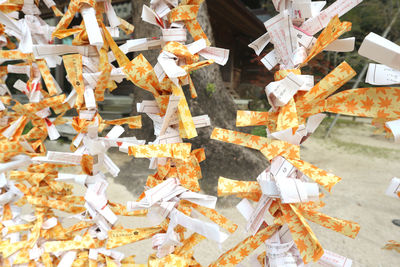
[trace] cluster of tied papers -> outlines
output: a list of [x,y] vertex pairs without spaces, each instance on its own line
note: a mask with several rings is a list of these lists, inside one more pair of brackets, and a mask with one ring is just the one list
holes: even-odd
[[[118,17],[110,1],[71,0],[62,14],[53,0],[45,0],[44,4],[59,18],[57,26],[49,26],[40,16],[39,1],[16,1],[10,0],[0,3],[0,59],[5,66],[1,67],[0,102],[0,208],[1,218],[0,265],[5,266],[181,266],[198,265],[193,253],[196,244],[207,238],[220,245],[238,226],[215,211],[216,197],[199,193],[200,189],[198,180],[202,178],[200,163],[206,159],[204,149],[193,149],[190,143],[182,140],[197,137],[197,128],[210,126],[209,115],[192,116],[182,87],[187,84],[192,98],[198,97],[190,76],[190,72],[215,63],[225,65],[230,51],[212,46],[196,19],[202,0],[152,0],[149,6],[143,6],[142,19],[160,29],[161,35],[157,37],[130,39],[118,46],[114,40],[123,30],[129,37],[135,26]],[[137,103],[137,110],[153,119],[155,140],[150,142],[129,136],[125,128],[141,128],[141,115],[111,120],[102,119],[98,111],[98,105],[107,90],[112,92],[124,78],[136,85],[138,90],[147,90],[154,96],[154,100]],[[154,174],[149,176],[141,195],[127,203],[117,203],[107,197],[108,178],[118,176],[120,169],[108,154],[109,148],[116,148],[121,152],[137,158],[150,158],[150,169],[156,169]],[[71,152],[46,151],[45,139],[55,140],[61,137],[55,126],[68,122],[64,114],[73,108],[78,114],[69,121],[76,132],[70,146]],[[126,255],[117,248],[149,238],[153,246],[144,249],[152,251],[146,263],[136,263],[133,255]],[[148,216],[150,224],[146,227],[128,229],[120,223],[120,216]],[[67,81],[71,84],[71,92],[66,94],[52,75],[51,69],[63,64],[65,68]],[[19,79],[12,85],[13,89],[24,94],[28,103],[22,104],[15,99],[5,82],[7,75],[26,74],[27,80]],[[160,49],[156,64],[152,66],[139,51]],[[54,43],[55,38],[61,39],[72,37],[72,45]],[[85,188],[84,195],[75,195],[73,189],[78,186]],[[77,26],[70,26],[74,17],[82,17],[82,22]],[[125,55],[130,52],[138,52],[132,60]],[[186,44],[188,33],[195,41]]]
[[[325,112],[372,118],[372,122],[381,132],[385,131],[398,142],[400,121],[399,87],[360,88],[337,91],[357,74],[348,63],[342,62],[319,81],[315,81],[314,75],[302,74],[301,69],[318,54],[324,51],[347,52],[354,50],[355,38],[338,39],[343,34],[350,31],[352,24],[338,18],[362,2],[358,0],[338,0],[327,7],[325,1],[296,0],[290,1],[273,0],[277,15],[265,22],[266,33],[261,36],[249,45],[259,57],[266,69],[275,71],[274,81],[265,86],[266,96],[271,107],[269,112],[238,110],[236,127],[255,126],[265,126],[267,138],[239,132],[216,128],[210,138],[247,147],[260,151],[272,163],[253,182],[249,176],[245,181],[222,177],[218,180],[218,196],[233,195],[243,199],[236,207],[247,221],[246,229],[250,236],[220,257],[217,265],[231,265],[226,262],[240,262],[263,243],[265,251],[258,255],[251,256],[251,266],[305,266],[315,261],[324,266],[352,266],[352,260],[322,247],[307,221],[309,221],[352,238],[356,237],[360,228],[357,223],[329,216],[318,210],[325,205],[322,199],[325,191],[329,192],[342,179],[301,159],[300,154],[301,145],[307,140],[318,127],[325,117]],[[369,65],[366,83],[385,86],[399,84],[400,56],[399,46],[374,33],[370,33],[363,41],[358,54],[376,62]],[[398,197],[400,181],[394,177],[386,194]],[[399,242],[391,241],[385,248],[399,250]],[[270,44],[273,48],[264,53]]]
[[[218,248],[239,226],[215,210],[217,197],[200,193],[199,181],[202,177],[200,163],[205,160],[205,148],[193,149],[191,143],[183,140],[197,137],[197,128],[210,127],[209,115],[192,116],[183,89],[186,84],[192,98],[198,97],[190,75],[191,71],[214,64],[225,65],[230,51],[212,46],[197,20],[197,15],[203,0],[153,0],[142,8],[142,20],[159,28],[162,36],[128,40],[119,47],[114,40],[122,30],[129,35],[134,31],[134,25],[118,17],[110,1],[71,0],[63,14],[52,0],[45,0],[44,4],[60,19],[56,26],[50,26],[40,18],[39,1],[6,0],[0,3],[0,59],[3,64],[0,70],[0,204],[1,221],[0,262],[5,266],[201,266],[194,256],[195,246],[205,239],[212,240]],[[376,126],[393,133],[396,138],[400,103],[393,100],[400,95],[400,89],[392,87],[362,88],[333,93],[357,74],[345,61],[340,64],[316,84],[312,75],[301,75],[301,68],[321,51],[351,51],[354,47],[354,38],[337,39],[351,28],[351,22],[340,22],[339,18],[362,1],[339,0],[325,8],[326,1],[273,0],[278,15],[265,22],[267,33],[249,45],[259,55],[270,42],[275,48],[261,60],[268,69],[278,66],[274,81],[266,86],[266,95],[272,108],[269,112],[237,111],[237,126],[267,125],[267,138],[215,128],[210,138],[258,149],[271,164],[253,181],[241,181],[220,177],[218,184],[218,196],[235,195],[243,199],[237,207],[248,223],[244,226],[249,236],[215,259],[209,266],[236,266],[249,256],[252,266],[305,266],[314,261],[327,266],[351,266],[353,260],[322,248],[307,221],[311,221],[354,239],[360,228],[357,223],[329,216],[317,210],[324,205],[322,189],[329,192],[341,178],[300,159],[300,146],[314,132],[325,116],[323,112],[372,117]],[[141,127],[141,115],[111,120],[102,119],[98,111],[98,102],[103,101],[105,91],[113,91],[123,79],[152,94],[154,99],[137,103],[137,110],[153,120],[155,140],[151,142],[127,135],[126,127],[136,129]],[[156,172],[149,176],[140,197],[126,203],[117,203],[107,197],[108,178],[118,176],[120,169],[107,153],[112,147],[133,157],[150,159],[149,167]],[[363,43],[360,53],[383,65],[371,65],[367,80],[378,82],[397,82],[399,47],[371,33]],[[70,145],[71,152],[46,151],[45,139],[55,140],[61,137],[55,126],[68,122],[64,115],[71,108],[78,112],[71,122],[76,134]],[[133,255],[126,255],[115,248],[150,238],[153,250],[146,263],[136,263]],[[28,103],[22,105],[14,98],[5,82],[7,76],[14,73],[27,75],[27,81],[18,80],[11,86],[26,96]],[[119,221],[119,216],[147,216],[152,224],[139,228],[125,228]],[[49,71],[60,64],[64,65],[71,92],[66,94]],[[158,48],[160,52],[154,67],[140,53],[131,60],[125,54]],[[54,44],[54,38],[62,39],[73,36],[72,45]],[[81,15],[83,21],[79,26],[70,27],[73,17]],[[84,186],[84,196],[74,195],[74,186]],[[398,192],[398,180],[393,181],[389,192]],[[251,255],[260,245],[266,250],[259,255]],[[188,32],[195,41],[187,44]],[[72,225],[65,226],[66,219],[75,221]],[[20,208],[27,205],[32,208],[27,212]]]

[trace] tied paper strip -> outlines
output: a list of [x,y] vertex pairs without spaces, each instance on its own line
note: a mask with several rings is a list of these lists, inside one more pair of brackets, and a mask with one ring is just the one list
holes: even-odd
[[387,85],[400,84],[400,70],[396,70],[384,65],[380,64],[369,63],[368,69],[365,82],[374,85]]

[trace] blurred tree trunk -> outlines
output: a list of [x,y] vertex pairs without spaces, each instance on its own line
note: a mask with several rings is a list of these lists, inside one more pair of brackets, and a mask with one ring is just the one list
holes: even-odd
[[[141,17],[143,5],[145,4],[149,7],[149,0],[131,0],[132,10],[132,20],[131,22],[135,27],[133,35],[133,38],[157,37],[161,35],[161,30],[157,27],[151,24],[142,21]],[[153,134],[153,124],[150,118],[146,114],[142,114],[142,129],[134,130],[130,131],[139,139],[142,139],[148,141],[152,141],[156,138]],[[132,110],[133,114],[137,114],[136,104],[144,100],[154,100],[152,94],[132,84],[134,88],[133,93],[134,101]],[[159,51],[157,50],[151,50],[147,51],[143,51],[141,52],[145,57],[153,66],[156,64]],[[134,56],[136,57],[140,53],[135,53]]]
[[[241,131],[245,131],[245,128],[238,129],[235,127],[236,123],[236,106],[233,101],[227,90],[225,90],[221,75],[220,68],[216,63],[212,65],[195,71],[191,76],[195,85],[198,94],[198,98],[192,99],[188,93],[187,88],[184,88],[189,105],[193,116],[208,114],[211,120],[211,126],[203,128],[197,129],[199,136],[190,140],[194,148],[204,147],[206,152],[206,160],[201,163],[203,178],[200,182],[203,189],[206,193],[216,195],[218,178],[220,176],[236,179],[245,180],[254,180],[258,175],[269,163],[260,152],[235,145],[209,139],[212,131],[216,127]],[[135,38],[151,37],[160,35],[160,31],[157,27],[141,21],[141,12],[143,3],[148,4],[148,1],[132,0],[132,10],[133,23],[135,26]],[[203,3],[197,18],[199,22],[212,44],[215,44],[211,26],[208,16],[206,3]],[[143,114],[143,129],[135,130],[136,136],[148,140],[154,140],[152,122]],[[152,96],[143,90],[135,88],[134,93],[134,102],[137,103],[144,99],[153,99]],[[160,51],[147,51],[143,53],[153,66],[156,62],[156,57]],[[206,90],[207,84],[214,84],[216,89],[212,95],[207,94]],[[133,108],[136,115],[136,103]]]

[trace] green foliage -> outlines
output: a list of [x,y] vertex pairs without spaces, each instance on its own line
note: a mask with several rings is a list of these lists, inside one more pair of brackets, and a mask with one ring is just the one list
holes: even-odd
[[[364,65],[368,64],[368,60],[358,54],[357,52],[364,38],[371,32],[382,35],[392,20],[394,16],[400,7],[400,0],[366,0],[354,8],[342,17],[341,16],[341,21],[348,21],[352,23],[352,30],[339,38],[343,38],[353,36],[356,38],[356,49],[351,53],[338,53],[337,64],[345,60],[347,62],[355,69],[357,73],[360,73]],[[391,28],[386,38],[396,43],[400,44],[400,15]],[[369,85],[361,83],[359,87],[364,87]]]
[[216,89],[216,85],[213,83],[208,83],[206,87],[206,91],[208,96],[212,96],[215,93]]
[[26,134],[33,128],[33,124],[29,121],[25,126],[23,130],[22,135]]
[[251,134],[254,135],[260,136],[262,137],[266,137],[266,127],[264,126],[258,126],[254,127],[251,131]]

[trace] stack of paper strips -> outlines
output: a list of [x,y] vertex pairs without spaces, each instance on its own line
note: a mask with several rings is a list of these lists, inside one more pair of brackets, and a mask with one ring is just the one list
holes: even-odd
[[[229,51],[211,46],[196,18],[202,0],[151,1],[150,7],[143,6],[142,19],[160,28],[163,34],[158,38],[132,39],[118,47],[113,39],[121,30],[128,34],[133,32],[134,26],[118,17],[110,1],[72,0],[63,15],[52,0],[43,1],[60,19],[56,27],[49,26],[39,17],[38,0],[10,1],[0,3],[1,46],[0,57],[5,66],[1,70],[0,120],[1,124],[0,154],[1,220],[2,240],[0,244],[1,266],[134,266],[134,255],[125,255],[114,248],[151,238],[154,252],[148,260],[148,266],[198,266],[192,252],[196,244],[206,237],[220,244],[237,228],[235,224],[215,211],[217,197],[201,194],[198,179],[202,178],[199,162],[205,160],[204,149],[192,150],[190,143],[183,142],[182,138],[193,138],[197,136],[196,128],[210,126],[208,115],[192,117],[181,86],[189,84],[191,96],[195,98],[197,94],[189,73],[213,63],[226,64]],[[138,110],[148,115],[154,122],[155,141],[151,143],[124,135],[126,125],[130,128],[141,128],[141,115],[112,120],[103,120],[98,111],[98,101],[102,101],[106,90],[113,91],[124,78],[154,95],[155,101],[138,102]],[[113,202],[107,198],[107,176],[117,177],[120,169],[107,154],[111,146],[134,157],[151,159],[150,167],[158,170],[149,176],[143,194],[137,199],[124,204]],[[46,151],[45,139],[55,140],[61,137],[55,126],[68,122],[63,116],[71,108],[79,113],[71,121],[76,134],[70,146],[71,152]],[[6,75],[12,73],[27,74],[28,82],[18,80],[13,86],[27,96],[28,104],[21,104],[13,98],[4,81]],[[126,229],[118,222],[119,216],[142,216],[147,214],[153,224],[144,228]],[[66,96],[49,70],[64,63],[67,78],[73,90]],[[153,68],[141,53],[131,61],[125,54],[129,52],[161,48],[157,63]],[[54,44],[54,38],[62,39],[73,35],[72,45]],[[73,193],[74,184],[85,186],[85,193],[82,197]],[[73,18],[79,14],[84,18],[79,26],[70,27]],[[185,45],[188,31],[196,41]],[[67,217],[76,221],[69,227],[63,223]],[[20,207],[25,205],[32,206],[28,213],[22,211]]]
[[[398,141],[397,121],[400,117],[400,88],[389,87],[352,89],[334,93],[357,74],[346,62],[342,62],[327,75],[314,85],[314,76],[302,75],[301,68],[322,51],[348,52],[354,49],[354,38],[337,39],[343,34],[351,30],[351,22],[341,22],[338,18],[363,1],[357,0],[338,0],[323,10],[326,1],[295,0],[291,1],[272,0],[279,14],[264,23],[267,32],[249,45],[258,56],[270,42],[275,48],[260,60],[270,70],[279,66],[274,76],[275,80],[266,86],[265,91],[271,108],[268,112],[248,111],[238,110],[236,127],[265,125],[267,138],[218,128],[214,129],[211,138],[259,150],[272,164],[253,181],[241,181],[220,177],[218,184],[218,196],[234,195],[244,199],[236,206],[247,221],[246,228],[249,236],[218,259],[213,266],[235,266],[264,243],[266,251],[253,259],[252,266],[303,266],[314,261],[327,266],[351,266],[352,260],[323,249],[308,223],[310,221],[354,239],[361,228],[357,223],[328,216],[318,211],[325,204],[320,200],[324,196],[319,187],[329,192],[342,179],[300,159],[300,146],[316,129],[325,117],[323,112],[327,112],[374,118],[374,124],[388,131],[391,130]],[[360,53],[386,65],[381,68],[379,79],[387,83],[394,75],[399,67],[399,47],[386,40],[382,41],[376,35],[370,34],[360,49]],[[318,38],[313,36],[319,32]]]

